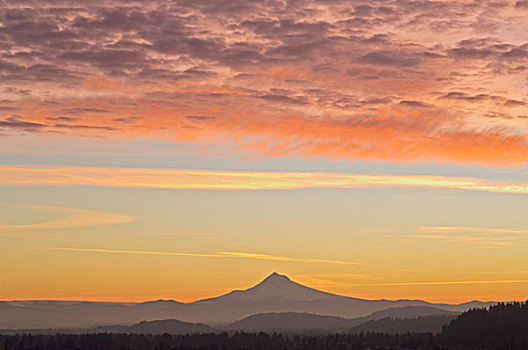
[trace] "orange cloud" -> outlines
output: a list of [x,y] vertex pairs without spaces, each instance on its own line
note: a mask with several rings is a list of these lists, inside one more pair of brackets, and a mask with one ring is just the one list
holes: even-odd
[[[210,113],[211,93],[205,93],[203,110],[187,110],[184,115],[180,112],[189,101],[203,93],[184,93],[178,97],[182,102],[173,104],[163,100],[151,99],[129,100],[129,104],[140,105],[132,109],[117,102],[109,101],[113,106],[102,118],[92,115],[82,115],[73,117],[71,122],[52,121],[54,113],[35,106],[36,112],[28,110],[36,119],[29,120],[8,118],[1,122],[13,129],[26,131],[66,133],[86,137],[124,137],[139,138],[147,136],[172,140],[178,143],[187,143],[205,145],[222,145],[235,151],[249,153],[267,157],[288,157],[346,160],[371,159],[389,161],[427,161],[490,164],[499,165],[526,164],[528,160],[528,140],[523,132],[510,132],[503,127],[475,128],[441,108],[424,111],[407,111],[400,108],[386,108],[373,115],[368,111],[361,115],[344,116],[342,111],[322,110],[322,116],[310,116],[311,107],[299,107],[297,111],[278,112],[263,101],[242,97],[248,101],[240,101],[241,97],[227,92],[223,98],[225,107],[223,111]],[[85,114],[98,112],[82,112],[82,110],[106,110],[100,105],[96,108],[88,108],[86,104],[76,109]],[[335,113],[336,117],[327,116]]]
[[[234,18],[231,12],[209,4],[198,7],[188,7],[161,0],[140,8],[103,2],[88,6],[83,1],[73,1],[76,5],[56,11],[38,2],[22,7],[15,3],[6,4],[6,9],[18,10],[25,19],[23,31],[15,17],[6,19],[3,29],[11,51],[29,54],[1,56],[4,68],[0,128],[2,134],[48,133],[100,138],[153,137],[176,142],[227,147],[232,150],[270,157],[282,156],[350,160],[426,161],[472,163],[519,166],[528,162],[528,129],[525,122],[528,115],[523,68],[528,52],[523,35],[528,29],[524,13],[511,2],[495,8],[487,2],[474,3],[470,12],[464,1],[446,1],[432,13],[429,6],[407,2],[369,3],[369,11],[360,10],[354,2],[323,3],[307,0],[297,7],[243,2]],[[483,19],[494,26],[478,26],[482,39],[474,39],[475,23]],[[110,13],[123,19],[115,23]],[[219,29],[218,22],[231,24]]]

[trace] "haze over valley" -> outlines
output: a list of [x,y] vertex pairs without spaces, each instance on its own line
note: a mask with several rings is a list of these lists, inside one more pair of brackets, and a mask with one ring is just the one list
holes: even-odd
[[429,316],[441,316],[445,323],[458,314],[471,308],[486,307],[496,303],[475,301],[461,304],[436,304],[418,300],[369,300],[342,296],[318,290],[296,283],[284,275],[273,273],[256,285],[246,290],[236,290],[220,296],[188,303],[183,303],[173,300],[160,300],[138,303],[63,301],[5,301],[0,303],[0,328],[9,329],[84,328],[113,325],[128,325],[144,321],[172,319],[189,323],[202,323],[218,329],[265,330],[341,329],[346,330],[366,322],[389,318],[396,319],[410,319]]

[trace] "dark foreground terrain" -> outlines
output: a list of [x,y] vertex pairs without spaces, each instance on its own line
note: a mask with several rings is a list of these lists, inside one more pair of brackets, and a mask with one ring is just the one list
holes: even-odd
[[432,334],[412,334],[397,336],[392,336],[380,334],[356,335],[348,335],[340,334],[320,336],[288,336],[281,334],[253,333],[237,333],[230,335],[226,333],[216,334],[176,335],[102,334],[72,335],[19,335],[3,337],[4,349],[107,349],[111,350],[130,349],[282,349],[399,349],[435,349]]
[[87,334],[17,334],[0,336],[0,350],[9,349],[132,349],[140,350],[145,349],[359,349],[423,349],[448,349],[457,350],[484,349],[493,350],[497,349],[524,350],[528,349],[528,302],[522,303],[499,304],[488,309],[473,309],[462,314],[443,327],[442,332],[438,334],[424,333],[386,334],[380,333],[300,335],[289,335],[281,333],[248,333],[244,332],[178,335],[164,334],[129,334],[109,333]]

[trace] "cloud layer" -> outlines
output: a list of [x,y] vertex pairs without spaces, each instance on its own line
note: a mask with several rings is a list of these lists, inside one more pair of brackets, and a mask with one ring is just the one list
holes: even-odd
[[523,164],[528,161],[528,106],[526,72],[528,68],[527,8],[522,1],[421,1],[401,0],[379,1],[304,0],[247,2],[242,0],[222,1],[93,1],[2,1],[0,11],[0,136],[30,133],[47,133],[94,137],[160,137],[180,143],[219,145],[232,150],[267,156],[290,156],[308,158],[464,162],[500,165]]

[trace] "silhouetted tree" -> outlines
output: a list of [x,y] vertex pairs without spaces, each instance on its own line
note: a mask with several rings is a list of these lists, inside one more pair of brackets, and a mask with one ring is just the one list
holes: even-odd
[[472,309],[463,313],[457,318],[443,327],[443,331],[439,337],[439,342],[446,346],[463,349],[528,349],[528,302],[522,303],[515,302],[511,303],[502,303],[486,308]]

